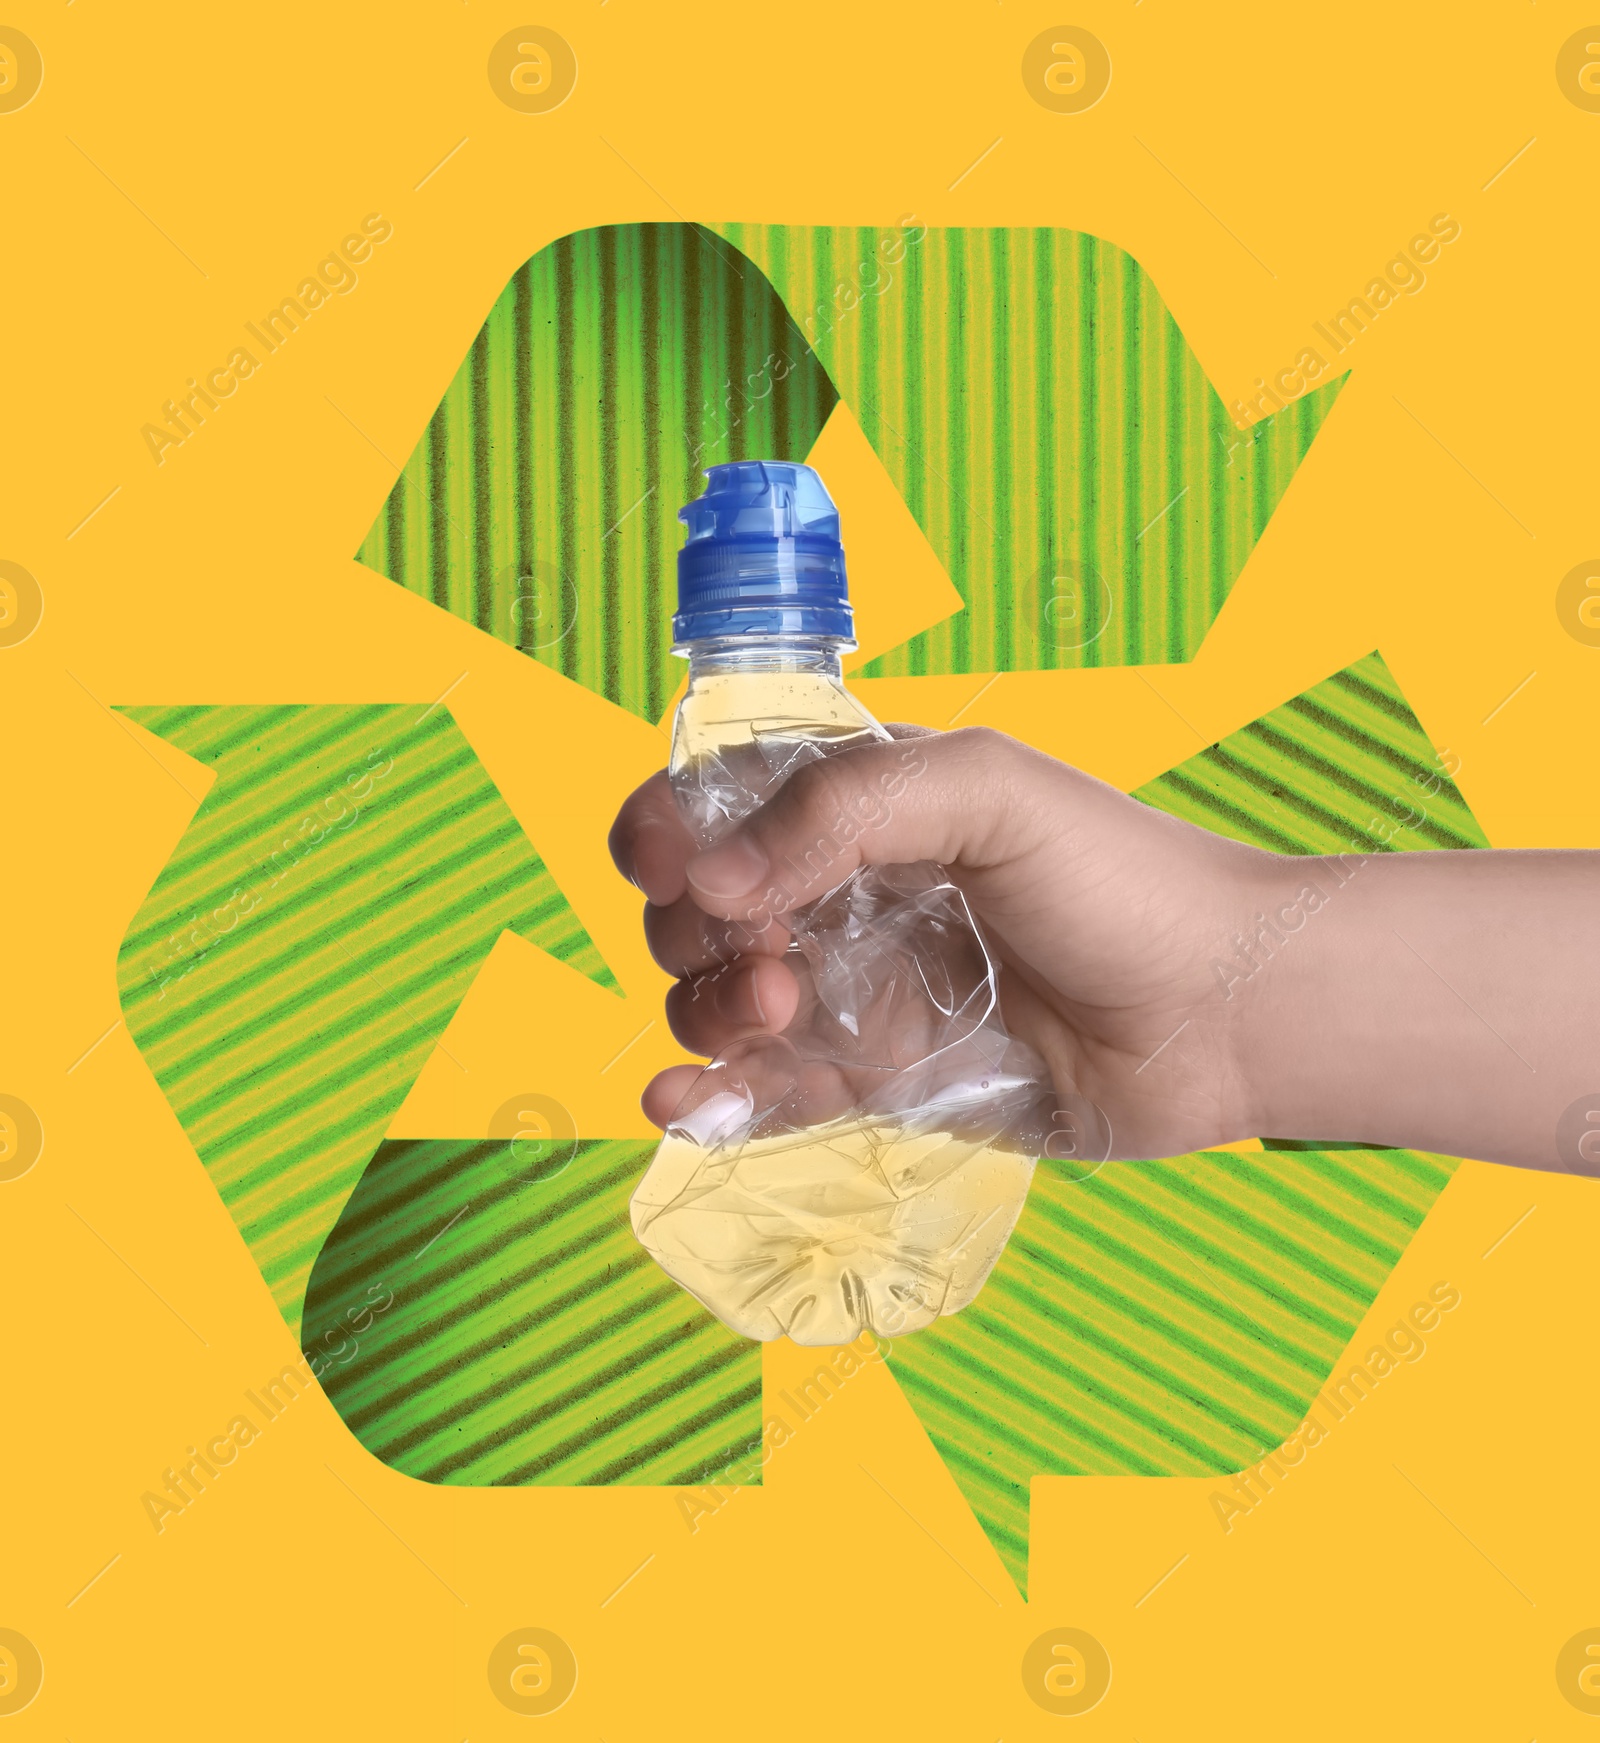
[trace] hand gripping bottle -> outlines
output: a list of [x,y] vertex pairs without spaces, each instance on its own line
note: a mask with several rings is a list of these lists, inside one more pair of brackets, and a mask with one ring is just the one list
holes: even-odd
[[[724,1050],[691,1085],[630,1205],[634,1234],[665,1270],[735,1331],[763,1341],[785,1335],[802,1344],[842,1344],[866,1331],[903,1336],[969,1304],[994,1266],[1021,1210],[1049,1116],[1042,1061],[1001,1026],[996,965],[958,888],[938,865],[863,867],[799,911],[783,911],[783,867],[773,868],[772,920],[789,934],[785,959],[802,988],[797,1015],[783,1035],[747,1037]],[[806,465],[769,461],[714,465],[704,494],[679,512],[689,531],[680,555],[674,651],[689,658],[688,690],[676,714],[669,773],[680,814],[703,849],[715,843],[807,762],[890,736],[842,686],[840,656],[854,646],[838,514],[819,476]],[[890,809],[925,767],[915,739],[904,741],[862,817],[841,817],[805,854],[812,868],[825,868]]]

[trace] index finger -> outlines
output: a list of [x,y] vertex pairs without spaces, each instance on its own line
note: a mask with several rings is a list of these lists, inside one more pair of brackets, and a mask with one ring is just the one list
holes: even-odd
[[[699,850],[677,810],[667,770],[652,775],[625,800],[609,833],[608,844],[618,871],[644,893],[652,906],[668,906],[681,898],[688,888],[684,872],[687,863]],[[896,741],[934,736],[932,729],[905,723],[889,723],[885,728]]]
[[662,906],[676,901],[687,891],[684,868],[698,848],[678,813],[666,770],[661,770],[644,782],[623,802],[609,834],[608,845],[617,870],[643,892],[651,905]]

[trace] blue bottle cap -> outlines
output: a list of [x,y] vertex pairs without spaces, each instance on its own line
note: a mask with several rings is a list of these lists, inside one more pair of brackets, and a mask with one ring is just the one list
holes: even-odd
[[678,511],[689,532],[678,558],[679,598],[673,628],[676,645],[717,637],[788,634],[822,637],[853,645],[853,624],[837,510],[816,471],[803,464],[779,461],[739,461],[709,467],[705,493]]

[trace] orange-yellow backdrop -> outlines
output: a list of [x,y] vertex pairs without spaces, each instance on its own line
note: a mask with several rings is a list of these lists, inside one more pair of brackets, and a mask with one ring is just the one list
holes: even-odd
[[[1022,1691],[1021,1654],[1048,1627],[1087,1627],[1114,1660],[1111,1694],[1075,1726],[1089,1738],[1587,1736],[1553,1674],[1561,1644],[1600,1621],[1593,1364],[1600,1187],[1466,1164],[1374,1305],[1380,1327],[1445,1278],[1463,1293],[1423,1361],[1389,1382],[1255,1515],[1220,1533],[1203,1482],[1048,1478],[1035,1488],[1032,1601],[1024,1606],[886,1371],[855,1381],[750,1490],[690,1535],[668,1490],[447,1490],[411,1482],[362,1453],[319,1394],[299,1404],[159,1537],[138,1498],[294,1352],[242,1243],[118,1018],[113,962],[123,929],[187,823],[199,771],[110,716],[106,702],[431,700],[466,669],[449,704],[628,990],[618,1002],[525,949],[497,951],[448,1036],[471,1072],[423,1073],[395,1133],[475,1132],[510,1094],[556,1085],[584,1130],[638,1134],[637,1087],[673,1053],[658,1024],[609,1072],[661,992],[603,838],[614,802],[662,757],[662,736],[357,566],[350,556],[490,303],[515,267],[553,237],[595,223],[674,218],[1074,226],[1114,240],[1144,263],[1227,401],[1286,365],[1435,212],[1455,214],[1463,236],[1346,355],[1353,378],[1194,665],[1153,673],[1165,701],[1128,670],[1006,676],[967,711],[1130,787],[1379,646],[1495,846],[1600,846],[1592,745],[1600,659],[1557,619],[1558,580],[1596,552],[1593,303],[1600,123],[1557,85],[1557,52],[1588,16],[1568,4],[1334,10],[1141,2],[756,6],[590,3],[130,9],[40,0],[0,14],[43,55],[39,95],[0,119],[1,556],[38,577],[43,623],[0,657],[5,955],[0,1084],[43,1119],[42,1160],[0,1191],[5,1517],[0,1616],[43,1653],[43,1692],[12,1724],[18,1737],[479,1738],[1031,1738],[1061,1730]],[[138,432],[371,211],[395,225],[352,296],[338,300],[157,468]],[[882,474],[845,426],[828,434],[854,569],[883,613],[903,608],[931,562]],[[488,1691],[489,1648],[520,1626],[553,1628],[578,1655],[577,1694],[553,1717],[515,1718]],[[1084,115],[1048,113],[1022,86],[1026,44],[1062,21],[1094,31],[1113,58],[1110,92]],[[577,90],[552,114],[516,114],[488,86],[491,45],[530,21],[561,32],[579,58]],[[945,724],[983,680],[947,678],[867,685],[879,715]]]

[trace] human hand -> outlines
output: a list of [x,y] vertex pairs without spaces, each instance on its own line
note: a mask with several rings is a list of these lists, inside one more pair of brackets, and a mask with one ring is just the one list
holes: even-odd
[[[759,811],[702,854],[679,822],[665,774],[652,778],[625,802],[611,835],[616,863],[647,894],[646,931],[655,960],[679,978],[666,1003],[673,1032],[689,1050],[711,1055],[740,1037],[782,1031],[794,1016],[801,991],[781,957],[789,936],[781,920],[861,866],[932,860],[947,867],[999,956],[1003,1023],[1044,1058],[1059,1103],[1086,1096],[1110,1123],[1112,1157],[1159,1157],[1256,1136],[1392,1145],[1574,1173],[1600,1174],[1600,1078],[1592,1038],[1600,1032],[1600,854],[1587,851],[1374,852],[1325,858],[1263,853],[1151,809],[1079,771],[987,728],[940,733],[894,728],[915,743],[920,771],[886,808],[879,797],[903,745],[862,745],[803,768]],[[663,1125],[700,1069],[683,1065],[658,1074],[643,1096],[646,1114]],[[822,840],[832,845],[825,869],[808,874],[806,852]]]
[[[895,727],[896,743],[862,745],[800,768],[769,802],[709,851],[700,852],[680,818],[664,773],[651,778],[625,802],[610,837],[615,862],[647,894],[646,933],[654,959],[678,980],[666,999],[669,1024],[685,1048],[710,1056],[740,1038],[787,1029],[805,992],[782,957],[790,937],[783,918],[822,896],[857,868],[936,860],[960,887],[1001,963],[1000,994],[1004,1026],[1044,1057],[1058,1102],[1092,1101],[1110,1125],[1112,1155],[1161,1156],[1252,1135],[1251,1094],[1237,1054],[1240,1004],[1220,996],[1214,962],[1276,884],[1275,859],[1146,807],[1081,772],[986,728],[940,734]],[[664,1126],[699,1068],[680,1065],[660,1074],[645,1091],[644,1110]],[[904,741],[917,752],[908,779]]]

